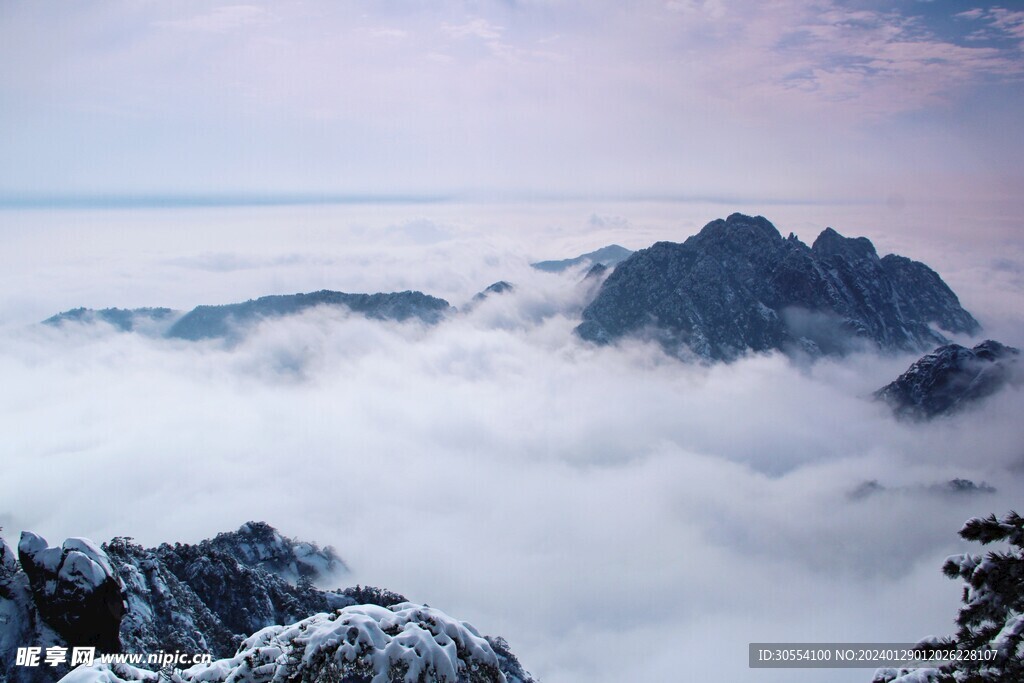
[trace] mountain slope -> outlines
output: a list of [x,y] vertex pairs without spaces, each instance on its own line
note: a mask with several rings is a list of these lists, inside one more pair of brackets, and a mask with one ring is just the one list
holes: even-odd
[[975,333],[980,326],[961,306],[953,293],[928,266],[897,257],[880,258],[867,238],[846,238],[830,228],[822,232],[810,248],[791,234],[785,239],[767,219],[734,214],[725,219],[713,221],[683,243],[660,242],[624,260],[605,281],[593,302],[585,309],[577,333],[590,342],[609,343],[630,335],[645,335],[659,341],[670,354],[709,361],[731,360],[749,351],[804,350],[814,353],[841,353],[866,342],[888,350],[920,350],[948,341],[929,325],[942,324],[951,332]]

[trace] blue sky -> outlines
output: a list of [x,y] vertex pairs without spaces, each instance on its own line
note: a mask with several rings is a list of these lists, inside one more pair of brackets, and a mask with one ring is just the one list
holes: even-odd
[[1024,8],[1007,3],[933,2],[690,0],[639,2],[534,0],[519,2],[159,2],[3,3],[0,13],[0,193],[10,202],[38,197],[153,195],[464,197],[741,197],[754,200],[882,202],[889,199],[970,197],[1013,201],[1021,186],[1019,125],[1024,64]]

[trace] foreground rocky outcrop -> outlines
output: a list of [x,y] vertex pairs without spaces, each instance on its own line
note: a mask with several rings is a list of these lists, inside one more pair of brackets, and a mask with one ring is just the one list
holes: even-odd
[[21,537],[17,553],[0,537],[0,680],[9,683],[48,683],[69,670],[67,661],[41,667],[16,667],[16,652],[19,647],[81,646],[94,647],[100,652],[115,653],[121,651],[120,632],[121,620],[127,608],[124,589],[105,552],[86,539],[69,538],[60,547],[50,547],[43,538],[25,531]]
[[59,547],[49,547],[44,539],[29,532],[23,532],[18,547],[18,557],[21,568],[26,575],[38,616],[54,629],[65,641],[86,647],[91,646],[106,652],[120,652],[120,624],[127,607],[123,597],[124,587],[116,575],[106,554],[87,539],[69,538]]
[[69,661],[56,667],[16,665],[17,647],[95,647],[99,654],[123,653],[129,659],[74,669],[67,681],[161,680],[144,661],[131,660],[132,654],[171,653],[209,654],[215,661],[182,673],[179,681],[277,681],[310,680],[387,681],[421,680],[454,681],[503,681],[526,683],[533,681],[502,639],[482,636],[471,627],[431,608],[408,602],[404,596],[383,589],[359,586],[329,592],[313,586],[348,572],[333,549],[285,537],[265,523],[252,522],[197,544],[167,544],[147,549],[121,537],[99,547],[84,539],[69,539],[60,547],[49,547],[38,535],[23,533],[17,558],[0,538],[0,681],[7,683],[38,683],[57,680],[69,671]]
[[992,340],[987,340],[969,349],[954,343],[940,347],[916,361],[894,381],[875,392],[876,399],[886,402],[900,418],[929,419],[958,412],[999,391],[1009,384],[1020,380],[1019,350]]
[[892,254],[881,259],[867,238],[846,238],[830,228],[821,233],[810,248],[791,234],[785,239],[766,218],[734,214],[723,220],[713,221],[683,243],[660,242],[627,258],[608,276],[594,300],[584,311],[577,333],[586,340],[602,344],[637,335],[657,339],[671,355],[708,361],[731,360],[749,351],[805,351],[815,354],[842,353],[865,344],[896,351],[923,350],[948,341],[935,327],[952,332],[973,334],[980,329],[976,320],[961,307],[956,296],[935,272],[923,264]]

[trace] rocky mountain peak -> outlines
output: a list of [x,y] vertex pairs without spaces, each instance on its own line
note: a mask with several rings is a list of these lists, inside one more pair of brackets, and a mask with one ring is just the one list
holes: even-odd
[[568,269],[582,266],[587,267],[599,264],[612,267],[629,257],[634,252],[616,244],[612,244],[584,254],[568,259],[543,261],[530,264],[533,268],[547,272],[562,272]]
[[724,219],[717,219],[706,224],[698,234],[685,241],[697,245],[721,245],[736,248],[747,249],[755,246],[775,248],[783,241],[781,234],[771,222],[762,216],[750,216],[735,212]]
[[197,547],[201,552],[219,552],[230,556],[246,566],[262,568],[294,584],[303,579],[314,581],[324,580],[348,570],[345,564],[332,547],[321,548],[314,543],[295,540],[282,535],[273,527],[265,522],[250,522],[242,525],[237,531],[220,533],[212,539],[200,543]]
[[885,350],[923,350],[949,341],[932,326],[955,332],[975,333],[979,326],[940,277],[925,265],[900,257],[879,259],[870,239],[845,237],[831,227],[823,231],[810,249],[793,235],[785,239],[765,217],[736,214],[713,221],[683,243],[661,242],[638,252],[617,267],[584,310],[577,332],[583,339],[604,344],[632,334],[657,340],[670,355],[707,361],[730,360],[748,352],[804,350],[813,354],[843,353],[866,344]]
[[835,256],[840,256],[855,260],[867,259],[874,261],[880,260],[874,246],[870,240],[864,237],[849,238],[842,235],[832,228],[828,227],[820,233],[810,249],[818,258],[825,258]]
[[991,362],[1005,358],[1013,358],[1019,355],[1020,351],[1013,347],[1008,346],[994,340],[986,340],[973,347],[972,351],[977,358]]

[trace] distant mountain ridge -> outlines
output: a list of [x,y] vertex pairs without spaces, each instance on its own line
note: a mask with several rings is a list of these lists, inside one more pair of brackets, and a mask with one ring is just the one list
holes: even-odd
[[249,324],[255,321],[291,315],[318,306],[339,306],[371,319],[403,321],[413,318],[432,324],[439,322],[451,308],[447,301],[415,291],[367,294],[351,294],[329,290],[322,290],[318,292],[267,296],[241,303],[210,306],[199,306],[183,316],[167,332],[168,337],[195,340],[226,337],[231,335],[236,326]]
[[[981,328],[938,274],[924,264],[898,255],[879,257],[868,238],[848,238],[827,227],[809,247],[791,234],[785,239],[767,219],[736,214],[711,222],[683,243],[659,242],[636,253],[614,245],[571,259],[533,263],[536,268],[553,271],[589,263],[577,336],[602,345],[633,335],[656,340],[673,356],[710,362],[732,360],[748,352],[780,350],[787,353],[840,354],[868,345],[887,351],[924,351],[949,342],[940,330],[973,335]],[[285,317],[319,306],[333,306],[371,319],[436,323],[457,312],[445,300],[416,291],[358,294],[324,290],[317,292],[266,296],[240,303],[199,306],[184,314],[166,309],[76,309],[48,318],[46,324],[58,325],[70,322],[106,322],[126,331],[141,330],[160,336],[187,340],[236,339],[258,321]],[[464,314],[489,297],[514,291],[510,282],[497,281],[462,307]]]
[[616,244],[612,244],[573,258],[558,260],[552,260],[530,263],[533,268],[548,272],[560,272],[578,266],[584,265],[591,267],[598,265],[613,267],[630,256],[634,252]]
[[82,307],[59,313],[43,321],[46,325],[58,325],[68,322],[80,322],[84,323],[101,322],[106,323],[126,332],[137,331],[140,327],[163,323],[168,324],[181,313],[169,308],[150,308],[124,309],[118,308],[90,309]]
[[711,222],[683,243],[660,242],[627,258],[607,277],[594,300],[584,311],[576,334],[587,340],[604,345],[630,335],[646,335],[658,340],[670,354],[709,361],[731,360],[749,351],[806,351],[814,354],[843,353],[860,343],[869,342],[884,350],[923,350],[949,341],[932,327],[933,323],[951,332],[974,334],[981,328],[939,276],[924,264],[892,254],[881,259],[867,238],[847,238],[828,227],[809,247],[791,234],[785,239],[767,219],[736,214]]
[[928,419],[957,412],[999,391],[1009,383],[1020,378],[1019,350],[992,340],[987,340],[969,349],[954,343],[943,346],[917,360],[894,381],[875,392],[875,398],[886,402],[898,416],[916,419]]
[[217,305],[201,305],[184,314],[168,308],[146,308],[130,309],[110,308],[97,310],[80,308],[56,314],[42,323],[55,326],[75,322],[91,323],[100,322],[110,324],[123,331],[135,331],[142,327],[156,331],[157,335],[194,341],[217,338],[233,338],[244,327],[260,321],[296,314],[317,306],[339,307],[370,319],[402,321],[417,319],[427,324],[435,324],[454,310],[447,301],[417,291],[365,294],[322,290],[316,292],[266,296],[240,303]]

